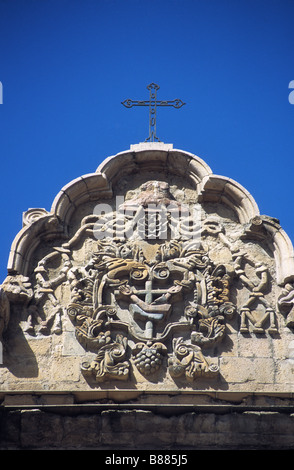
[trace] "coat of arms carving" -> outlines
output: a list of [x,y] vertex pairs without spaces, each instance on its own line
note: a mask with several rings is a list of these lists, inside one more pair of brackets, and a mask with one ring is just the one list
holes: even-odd
[[[199,242],[200,220],[192,219],[186,206],[183,210],[171,195],[167,183],[151,181],[141,186],[138,196],[117,209],[125,215],[124,223],[119,226],[119,236],[112,237],[114,226],[121,222],[117,214],[111,212],[98,218],[94,227],[94,233],[98,234],[97,249],[87,265],[68,271],[71,289],[71,302],[66,309],[75,326],[77,339],[86,349],[97,352],[95,359],[82,365],[83,373],[100,381],[110,379],[127,380],[133,367],[146,376],[166,370],[175,378],[183,376],[192,381],[199,376],[215,376],[219,371],[216,363],[210,364],[204,357],[202,349],[221,340],[225,333],[226,320],[234,314],[235,306],[230,300],[230,284],[233,270],[223,264],[215,265]],[[126,235],[132,225],[132,234],[128,239]]]

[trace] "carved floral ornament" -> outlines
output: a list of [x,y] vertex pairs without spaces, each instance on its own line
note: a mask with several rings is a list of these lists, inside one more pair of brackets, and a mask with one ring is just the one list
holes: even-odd
[[[168,373],[175,381],[179,378],[190,382],[200,377],[215,377],[219,374],[218,357],[208,361],[206,351],[211,352],[227,335],[227,326],[237,315],[239,331],[241,335],[279,335],[279,315],[290,329],[294,326],[293,308],[294,302],[292,245],[275,219],[260,216],[253,200],[243,188],[230,180],[212,175],[211,170],[199,159],[188,154],[181,154],[185,167],[186,176],[181,187],[168,183],[167,172],[180,173],[179,167],[172,167],[172,153],[158,156],[158,150],[136,156],[146,173],[160,161],[166,171],[158,172],[158,179],[147,179],[115,199],[110,186],[119,185],[117,173],[117,160],[125,160],[125,179],[129,178],[131,161],[127,153],[106,161],[97,173],[81,179],[66,187],[57,198],[50,213],[43,210],[30,211],[24,218],[24,229],[14,243],[15,249],[10,259],[9,274],[2,285],[1,310],[2,332],[6,329],[15,304],[21,304],[26,315],[25,332],[29,335],[62,334],[64,315],[68,316],[74,326],[76,338],[85,350],[85,359],[81,363],[81,369],[86,379],[101,382],[111,380],[132,380],[135,373],[140,373],[148,380],[157,380]],[[73,234],[67,229],[75,208],[87,200],[97,201],[94,210],[83,218]],[[42,241],[52,248],[33,265],[33,254]],[[225,218],[210,208],[225,205],[228,209]],[[78,248],[88,245],[91,249],[85,250],[86,258],[82,260],[76,256]],[[70,292],[65,306],[60,298],[61,286]],[[193,191],[184,189],[187,182],[195,184]],[[237,216],[228,218],[234,209]],[[20,260],[18,252],[25,249]]]

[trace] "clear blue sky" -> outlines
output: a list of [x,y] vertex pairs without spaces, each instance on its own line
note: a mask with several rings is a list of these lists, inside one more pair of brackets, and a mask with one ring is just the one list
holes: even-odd
[[144,141],[148,134],[148,108],[125,109],[120,102],[127,98],[148,99],[146,86],[152,81],[159,84],[158,100],[180,98],[188,104],[179,110],[164,108],[158,109],[157,134],[161,140],[199,156],[207,162],[215,173],[233,178],[245,187],[255,198],[262,214],[279,218],[285,231],[294,240],[293,194],[294,158],[294,105],[289,103],[289,82],[294,79],[294,0],[0,0],[0,80],[3,86],[3,102],[0,106],[1,207],[0,258],[0,283],[5,279],[8,255],[12,241],[21,227],[22,213],[29,208],[40,207],[50,210],[53,199],[62,187],[76,177],[95,171],[100,162],[106,157],[128,149],[130,145]]

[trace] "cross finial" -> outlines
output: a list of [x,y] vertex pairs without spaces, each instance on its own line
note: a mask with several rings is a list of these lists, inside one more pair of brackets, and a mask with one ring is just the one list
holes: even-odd
[[161,101],[157,101],[157,91],[160,87],[155,83],[151,83],[146,87],[149,91],[149,100],[135,100],[127,99],[121,103],[126,107],[130,108],[134,106],[149,106],[149,135],[145,142],[161,141],[156,135],[156,111],[158,106],[171,106],[178,109],[182,107],[185,103],[180,99]]

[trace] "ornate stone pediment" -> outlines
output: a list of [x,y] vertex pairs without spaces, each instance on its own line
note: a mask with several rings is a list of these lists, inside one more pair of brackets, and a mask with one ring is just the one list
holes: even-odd
[[[8,276],[2,285],[1,309],[2,331],[7,331],[9,339],[6,348],[16,340],[12,332],[20,327],[28,342],[49,337],[56,346],[51,357],[56,361],[61,347],[61,356],[78,363],[80,375],[76,382],[98,387],[104,384],[125,382],[129,387],[144,387],[145,383],[195,387],[196,382],[215,388],[230,381],[226,365],[232,358],[242,377],[242,341],[266,341],[275,347],[274,341],[291,333],[293,325],[293,247],[276,219],[259,215],[256,203],[246,190],[230,179],[213,175],[209,167],[198,157],[158,144],[142,145],[106,160],[95,173],[78,178],[60,191],[49,213],[44,209],[29,210],[24,216],[24,227],[14,242],[8,264]],[[71,354],[67,345],[70,337],[73,345]]]

